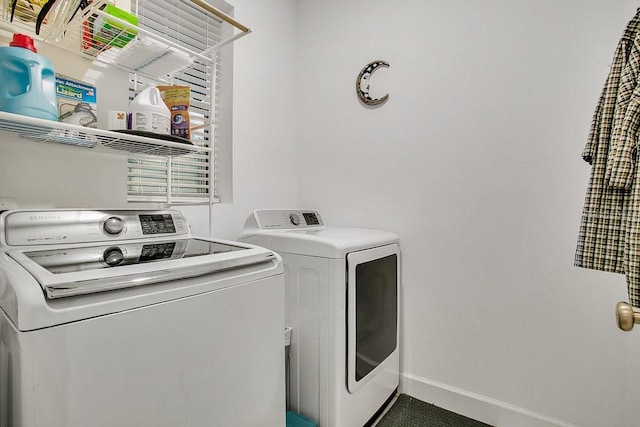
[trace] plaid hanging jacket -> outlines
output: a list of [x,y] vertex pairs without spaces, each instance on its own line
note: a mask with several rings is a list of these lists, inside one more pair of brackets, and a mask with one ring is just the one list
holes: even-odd
[[613,134],[621,134],[623,121],[638,80],[633,74],[637,64],[629,69],[629,61],[636,36],[640,34],[640,8],[628,24],[616,49],[608,76],[594,114],[588,140],[582,155],[583,159],[593,165],[587,190],[579,232],[575,261],[575,266],[624,274],[625,240],[628,218],[627,213],[631,191],[627,188],[616,188],[607,184],[614,172],[610,167],[607,174],[607,166],[609,155],[615,156],[624,143],[612,142]]
[[[605,178],[609,188],[630,193],[627,202],[624,241],[624,259],[623,266],[627,280],[629,300],[633,306],[640,307],[640,179],[636,161],[638,133],[640,129],[640,85],[636,84],[628,98],[624,98],[625,106],[624,111],[620,118],[618,132],[614,131],[612,142],[616,149],[610,150],[607,162],[607,172]],[[622,80],[638,82],[640,74],[640,35],[637,35],[633,44],[627,65],[623,73]],[[626,89],[631,88],[630,83]]]

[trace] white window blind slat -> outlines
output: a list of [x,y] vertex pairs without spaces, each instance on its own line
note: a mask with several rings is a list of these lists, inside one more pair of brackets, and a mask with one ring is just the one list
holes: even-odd
[[[198,127],[191,132],[192,143],[213,148],[212,153],[203,153],[191,154],[171,159],[171,202],[176,203],[198,203],[218,198],[215,192],[216,173],[215,168],[215,142],[217,101],[216,96],[220,82],[216,70],[220,67],[221,55],[215,54],[211,63],[203,63],[198,60],[187,69],[173,78],[173,85],[189,86],[191,94],[189,110],[191,128]],[[134,11],[138,16],[140,26],[148,30],[167,38],[193,51],[204,51],[222,40],[222,22],[216,17],[205,13],[188,0],[138,0]],[[129,158],[127,188],[129,201],[165,202],[168,200],[167,169],[167,159],[147,157]],[[155,85],[159,83],[137,75],[130,75],[129,93],[131,99],[141,90],[149,85]]]

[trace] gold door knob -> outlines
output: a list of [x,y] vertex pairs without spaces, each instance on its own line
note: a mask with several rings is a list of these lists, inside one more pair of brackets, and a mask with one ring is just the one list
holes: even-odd
[[616,318],[618,326],[621,330],[626,331],[631,331],[633,328],[635,323],[640,323],[640,312],[634,311],[632,305],[624,302],[619,302],[616,306]]

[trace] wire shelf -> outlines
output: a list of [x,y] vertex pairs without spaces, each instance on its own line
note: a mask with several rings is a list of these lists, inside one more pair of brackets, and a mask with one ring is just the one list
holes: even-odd
[[[107,4],[107,0],[57,0],[41,25],[39,34],[36,34],[36,21],[39,13],[46,0],[0,0],[0,28],[10,32],[19,32],[27,34],[40,41],[45,42],[78,54],[88,59],[97,61],[162,82],[169,82],[175,75],[191,66],[196,62],[207,64],[212,63],[212,52],[251,32],[250,28],[239,23],[229,16],[199,0],[191,0],[197,7],[240,30],[240,32],[201,52],[190,50],[168,39],[108,13],[104,9]],[[15,3],[13,18],[11,10]],[[110,25],[104,25],[107,20]]]
[[192,153],[211,152],[210,148],[170,141],[91,128],[70,124],[24,116],[0,111],[0,135],[19,138],[44,143],[53,143],[84,148],[102,152],[118,153],[122,155],[150,155],[164,157],[173,157]]

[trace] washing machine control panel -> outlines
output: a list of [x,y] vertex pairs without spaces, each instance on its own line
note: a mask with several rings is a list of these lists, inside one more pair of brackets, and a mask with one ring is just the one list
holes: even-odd
[[9,211],[2,214],[2,220],[0,226],[4,226],[4,240],[7,245],[16,246],[31,245],[81,243],[170,236],[179,236],[188,234],[188,225],[185,218],[179,211],[171,210],[64,210],[40,210],[36,211],[24,210]]
[[304,229],[315,228],[324,226],[324,222],[320,214],[314,210],[258,210],[253,213],[260,229]]

